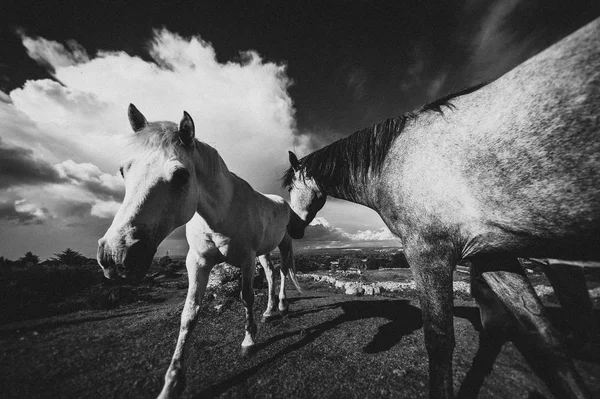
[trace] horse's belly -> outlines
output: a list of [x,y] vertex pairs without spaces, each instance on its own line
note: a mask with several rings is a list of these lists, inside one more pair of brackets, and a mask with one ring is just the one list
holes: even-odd
[[261,255],[269,253],[273,251],[282,241],[285,234],[285,227],[279,229],[275,229],[271,231],[266,232],[261,243],[260,244],[257,249],[257,255]]

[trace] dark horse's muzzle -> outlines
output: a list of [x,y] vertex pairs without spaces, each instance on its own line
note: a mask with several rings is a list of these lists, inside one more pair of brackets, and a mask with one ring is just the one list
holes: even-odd
[[293,210],[287,228],[288,234],[294,239],[302,239],[304,236],[306,227],[308,223],[301,219]]
[[103,271],[105,277],[109,279],[121,279],[131,283],[137,283],[142,280],[151,264],[157,249],[155,245],[148,240],[142,239],[133,241],[129,246],[124,246],[120,248],[112,248],[105,238],[100,239],[97,254],[97,260]]

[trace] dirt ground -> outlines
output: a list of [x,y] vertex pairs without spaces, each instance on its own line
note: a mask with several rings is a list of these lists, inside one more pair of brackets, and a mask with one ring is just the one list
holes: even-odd
[[[303,297],[290,288],[291,311],[288,316],[259,326],[257,353],[247,358],[240,357],[240,346],[243,336],[243,309],[240,301],[231,301],[218,312],[210,302],[205,305],[196,330],[188,362],[186,398],[378,398],[427,398],[427,356],[423,341],[421,313],[414,293],[403,297],[353,297],[338,294],[321,284],[309,284]],[[56,317],[10,323],[0,326],[0,396],[4,398],[150,398],[158,395],[175,343],[186,289],[174,288],[151,303],[137,303],[109,311],[84,311]],[[479,315],[473,301],[455,301],[456,348],[454,354],[454,390],[480,388],[480,398],[539,398],[552,397],[513,344],[507,342],[493,363],[493,372],[480,384],[480,375],[487,360],[473,362],[478,346]],[[574,362],[595,397],[600,397],[600,357],[589,351]],[[266,307],[266,290],[257,290],[255,308],[259,316]],[[551,307],[549,316],[561,326],[562,311]]]

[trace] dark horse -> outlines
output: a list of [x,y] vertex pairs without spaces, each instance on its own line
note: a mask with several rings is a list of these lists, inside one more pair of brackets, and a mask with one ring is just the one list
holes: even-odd
[[[516,257],[529,257],[600,261],[600,19],[597,19],[491,83],[460,92],[436,101],[415,112],[390,119],[355,133],[299,160],[290,152],[291,167],[284,176],[284,186],[289,189],[295,221],[287,228],[293,238],[302,238],[305,228],[324,204],[328,195],[365,205],[377,211],[391,231],[401,240],[419,290],[424,322],[425,342],[429,357],[430,395],[433,399],[453,397],[452,356],[454,346],[452,276],[458,260],[470,260],[474,280],[472,291],[480,306],[484,328],[490,331],[511,321],[528,340],[528,347],[537,351],[536,362],[547,385],[557,397],[590,397],[552,325],[547,320],[538,297],[523,273]],[[581,276],[581,269],[554,266],[552,271],[567,276]]]

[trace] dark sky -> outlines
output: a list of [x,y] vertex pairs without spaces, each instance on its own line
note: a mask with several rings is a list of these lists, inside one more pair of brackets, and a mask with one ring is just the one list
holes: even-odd
[[268,60],[288,63],[288,75],[296,82],[289,91],[296,107],[299,132],[309,131],[322,137],[325,143],[388,117],[402,113],[447,93],[498,76],[558,39],[600,15],[600,1],[566,1],[553,0],[505,1],[479,0],[465,1],[374,1],[266,1],[262,2],[196,1],[143,2],[123,1],[70,2],[66,6],[56,1],[4,2],[0,52],[0,89],[6,92],[20,86],[27,79],[49,77],[48,72],[27,56],[15,30],[22,29],[28,36],[40,36],[60,42],[74,38],[92,54],[98,49],[117,49],[149,59],[143,45],[152,34],[152,29],[164,26],[183,35],[198,35],[212,43],[221,62],[236,59],[240,51],[255,49]]

